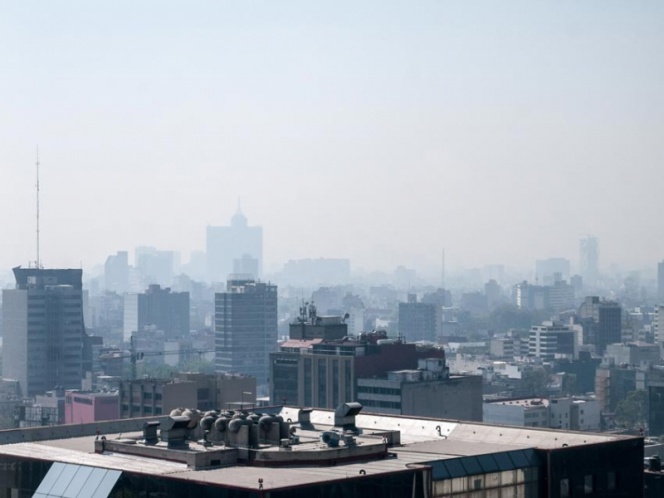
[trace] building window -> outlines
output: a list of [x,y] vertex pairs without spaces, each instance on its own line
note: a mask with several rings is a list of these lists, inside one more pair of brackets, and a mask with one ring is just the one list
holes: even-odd
[[344,369],[344,401],[353,401],[352,384],[351,367],[352,369],[351,360],[345,362]]
[[617,489],[617,485],[616,472],[614,471],[609,471],[607,475],[607,490],[608,490],[612,491]]
[[332,407],[337,407],[340,403],[340,388],[339,361],[339,359],[332,360],[332,384]]
[[594,489],[593,482],[593,476],[591,475],[586,475],[584,478],[584,494],[592,494]]
[[327,400],[327,365],[325,360],[318,360],[318,406],[324,408],[328,407]]
[[561,479],[560,484],[560,497],[563,498],[569,498],[570,496],[570,486],[569,479],[565,478],[566,479]]
[[305,406],[312,406],[312,369],[312,359],[304,359],[304,402]]

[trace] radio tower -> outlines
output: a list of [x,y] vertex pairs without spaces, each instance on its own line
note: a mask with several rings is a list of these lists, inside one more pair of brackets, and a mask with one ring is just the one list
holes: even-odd
[[40,199],[39,168],[40,164],[39,159],[39,149],[37,146],[36,159],[35,165],[36,167],[36,185],[35,183],[36,191],[36,259],[35,266],[38,270],[41,268],[40,251]]

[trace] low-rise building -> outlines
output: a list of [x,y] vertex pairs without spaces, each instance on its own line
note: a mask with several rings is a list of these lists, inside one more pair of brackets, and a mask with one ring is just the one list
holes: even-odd
[[444,418],[448,419],[478,421],[482,421],[482,377],[478,375],[449,375],[444,358],[419,359],[418,369],[391,371],[383,378],[357,378],[357,398],[369,412]]
[[562,397],[564,398],[533,398],[511,399],[485,402],[483,406],[483,422],[492,424],[529,427],[544,427],[580,431],[591,431],[600,429],[601,420],[599,403],[595,400],[587,398]]
[[167,414],[176,408],[185,406],[205,410],[209,410],[215,407],[227,407],[231,403],[254,405],[256,398],[256,378],[244,375],[188,373],[180,373],[175,379],[156,379],[126,380],[121,382],[119,388],[121,418],[129,418],[139,416],[149,416]]
[[58,386],[54,391],[49,391],[42,395],[35,396],[34,400],[26,400],[14,408],[14,425],[21,428],[28,427],[33,427],[63,424],[65,419],[64,409],[65,391]]
[[631,343],[624,343],[610,344],[606,346],[606,352],[604,356],[608,358],[613,358],[616,365],[625,365],[646,366],[660,362],[660,346],[657,344],[650,344],[639,342],[633,342]]
[[548,427],[548,400],[544,399],[515,399],[513,400],[507,400],[487,402],[483,403],[483,421],[490,424],[501,425],[525,427]]
[[64,414],[64,424],[72,424],[89,423],[107,420],[115,420],[120,418],[120,398],[117,392],[91,392],[69,391],[65,393]]
[[306,406],[330,408],[341,402],[349,401],[356,398],[356,379],[386,375],[387,371],[416,368],[418,357],[425,354],[437,354],[443,358],[443,350],[421,352],[414,344],[407,344],[397,340],[389,340],[385,335],[362,337],[357,340],[346,338],[339,340],[312,339],[308,340],[290,340],[280,344],[280,351],[270,355],[271,366],[271,398],[273,403],[281,403],[285,400],[298,400],[298,404]]

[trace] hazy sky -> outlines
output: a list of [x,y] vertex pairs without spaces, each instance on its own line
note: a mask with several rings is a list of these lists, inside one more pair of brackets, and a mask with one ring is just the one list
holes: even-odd
[[266,269],[293,257],[350,257],[356,266],[390,269],[397,265],[437,264],[444,246],[449,265],[475,266],[499,262],[532,266],[534,259],[558,255],[578,260],[578,239],[589,232],[599,236],[602,264],[644,265],[664,258],[664,3],[660,1],[386,1],[65,1],[0,0],[0,269],[34,261],[34,162],[37,143],[42,155],[42,261],[46,267],[102,264],[108,254],[146,244],[188,253],[205,247],[205,225],[227,224],[240,198],[250,223],[264,226]]

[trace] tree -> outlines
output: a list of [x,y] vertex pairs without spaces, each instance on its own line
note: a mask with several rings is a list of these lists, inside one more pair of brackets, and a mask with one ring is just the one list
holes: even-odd
[[619,402],[614,413],[614,417],[616,424],[630,429],[641,428],[645,426],[645,420],[647,417],[647,394],[645,390],[636,390],[628,393],[627,397]]

